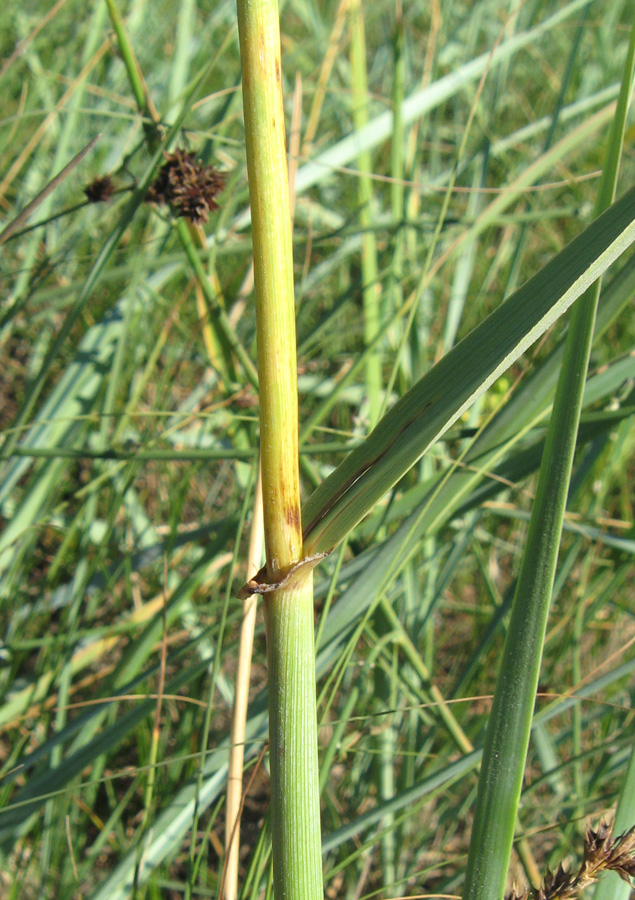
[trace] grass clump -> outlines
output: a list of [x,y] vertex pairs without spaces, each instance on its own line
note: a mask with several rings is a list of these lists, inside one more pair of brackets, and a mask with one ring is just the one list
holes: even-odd
[[[2,227],[18,222],[2,247],[0,517],[0,846],[3,892],[10,898],[269,897],[280,889],[271,852],[287,809],[273,784],[284,782],[286,750],[268,745],[268,671],[281,691],[296,683],[317,733],[322,856],[317,865],[327,897],[409,896],[424,893],[476,896],[465,877],[470,840],[492,827],[474,813],[488,723],[505,703],[492,702],[509,633],[527,646],[512,607],[526,547],[559,371],[570,368],[565,307],[603,272],[590,358],[578,371],[581,414],[569,433],[571,473],[561,483],[563,518],[554,531],[544,630],[530,653],[532,671],[515,758],[518,801],[507,817],[509,852],[496,855],[496,897],[565,897],[614,864],[631,877],[633,786],[633,318],[633,120],[627,109],[632,16],[622,0],[505,6],[497,2],[285,4],[282,10],[279,137],[288,137],[277,168],[290,171],[291,209],[282,188],[247,170],[246,143],[258,165],[257,126],[247,135],[241,97],[241,52],[234,4],[186,1],[149,8],[138,0],[85,7],[68,0],[45,9],[9,6],[3,36]],[[225,800],[243,610],[236,595],[246,581],[263,594],[270,637],[290,624],[271,590],[306,556],[316,557],[313,598],[303,597],[301,629],[308,662],[300,679],[266,643],[264,621],[257,619],[244,747],[240,851],[228,878]],[[262,285],[282,242],[287,243],[285,360],[298,368],[297,392],[269,339]],[[269,470],[293,471],[293,486],[271,506],[272,479],[262,491],[275,537],[247,563],[260,449],[269,441]],[[617,839],[602,825],[589,840],[582,869],[570,876],[558,868],[591,822],[611,813],[618,802]],[[596,222],[599,171],[612,167],[618,201]],[[277,206],[285,226],[257,225],[259,201]],[[277,416],[290,416],[282,439],[265,412],[282,385]],[[507,670],[514,685],[527,676],[516,655]],[[100,140],[55,182],[99,132]],[[535,887],[510,896],[511,882]],[[608,138],[614,120],[624,135]]]

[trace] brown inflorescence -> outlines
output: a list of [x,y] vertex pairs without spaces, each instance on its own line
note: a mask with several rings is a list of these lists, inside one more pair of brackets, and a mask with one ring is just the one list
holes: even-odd
[[632,880],[635,876],[635,827],[616,837],[612,837],[612,825],[602,822],[596,830],[588,829],[584,847],[584,861],[576,873],[567,873],[560,864],[555,872],[547,871],[542,884],[538,888],[519,890],[515,889],[506,895],[505,900],[568,900],[596,881],[600,874],[605,871],[614,871],[624,880],[632,885]]
[[194,153],[178,149],[173,152],[165,155],[166,161],[160,170],[156,179],[148,191],[147,200],[152,203],[170,205],[177,216],[182,216],[197,224],[208,222],[209,212],[219,207],[216,198],[224,186],[224,176],[211,166],[206,166],[197,160]]
[[84,192],[89,202],[92,203],[104,202],[111,198],[114,191],[114,186],[111,177],[108,175],[96,177],[88,184],[84,188]]

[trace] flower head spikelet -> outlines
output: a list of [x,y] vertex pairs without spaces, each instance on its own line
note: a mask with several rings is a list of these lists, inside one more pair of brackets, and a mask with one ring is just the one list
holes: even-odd
[[148,191],[147,200],[158,205],[170,205],[177,216],[182,216],[197,224],[207,223],[210,212],[218,208],[216,197],[224,188],[224,176],[213,167],[204,165],[197,159],[194,153],[176,149],[173,153],[165,154],[166,161],[159,171],[158,175]]

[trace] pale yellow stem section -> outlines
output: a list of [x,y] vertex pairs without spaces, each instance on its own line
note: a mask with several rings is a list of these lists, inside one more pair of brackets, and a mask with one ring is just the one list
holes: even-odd
[[[240,819],[242,803],[242,777],[245,735],[253,640],[257,608],[257,593],[245,598],[239,645],[238,666],[232,724],[231,745],[227,791],[226,818],[226,859],[224,877],[224,900],[236,900],[238,893],[238,874],[240,839]],[[260,474],[256,486],[248,559],[248,576],[252,577],[260,569],[263,544],[262,490]]]
[[242,67],[246,147],[251,207],[257,328],[263,498],[267,563],[269,579],[274,582],[290,566],[302,557],[298,452],[298,419],[295,326],[291,225],[287,169],[284,111],[281,84],[281,60],[277,3],[272,0],[238,3],[238,14]]

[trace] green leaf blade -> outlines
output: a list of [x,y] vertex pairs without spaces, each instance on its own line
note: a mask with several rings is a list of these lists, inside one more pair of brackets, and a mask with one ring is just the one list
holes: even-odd
[[539,272],[485,319],[430,370],[386,415],[362,445],[355,449],[310,497],[303,510],[306,555],[331,551],[426,451],[498,377],[572,305],[635,240],[635,189],[631,189]]

